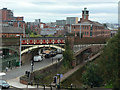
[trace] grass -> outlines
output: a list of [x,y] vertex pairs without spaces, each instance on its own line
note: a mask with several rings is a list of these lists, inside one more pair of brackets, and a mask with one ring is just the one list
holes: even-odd
[[63,65],[63,64],[57,69],[57,73],[56,71],[52,71],[50,72],[45,76],[44,77],[44,82],[48,82],[46,83],[49,84],[52,82],[53,82],[53,78],[56,74],[60,73],[58,74],[63,74],[67,72],[69,69],[70,68],[65,68]]
[[89,63],[93,63],[97,64],[99,62],[99,58],[96,58],[95,60],[88,63],[84,66],[83,66],[70,76],[61,83],[61,84],[66,86],[71,85],[71,82],[74,86],[75,85],[79,87],[82,87],[83,85],[82,79],[80,78],[82,78],[82,74],[85,70],[85,68],[88,64],[89,66]]
[[113,88],[113,87],[112,83],[111,85],[107,85],[103,88]]
[[85,66],[84,66],[79,69],[73,74],[66,79],[61,83],[63,86],[70,86],[72,82],[72,84],[78,86],[82,86],[83,84],[82,83],[82,79],[81,81],[82,74],[85,69]]
[[[53,78],[56,74],[60,73],[58,74],[63,74],[67,72],[69,69],[70,68],[65,68],[63,65],[62,63],[59,67],[58,69],[57,67],[57,73],[55,67],[49,68],[51,67],[46,68],[44,72],[44,69],[42,73],[40,70],[35,71],[32,76],[33,77],[35,78],[32,78],[33,82],[33,84],[39,83],[41,85],[45,84],[48,85],[52,82],[53,82]],[[28,77],[27,79],[26,76],[22,76],[21,79],[27,81],[28,81]]]

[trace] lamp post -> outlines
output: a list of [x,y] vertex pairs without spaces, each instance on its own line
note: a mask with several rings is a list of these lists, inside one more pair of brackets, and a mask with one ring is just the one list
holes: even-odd
[[15,35],[20,37],[20,61],[19,64],[21,68],[21,44],[22,36],[20,35]]

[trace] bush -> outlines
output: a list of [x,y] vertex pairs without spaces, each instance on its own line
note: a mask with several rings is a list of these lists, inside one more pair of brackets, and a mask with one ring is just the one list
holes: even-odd
[[86,71],[83,73],[82,78],[84,84],[89,86],[100,87],[102,84],[103,80],[101,76],[99,74],[99,70],[98,65],[94,64],[90,63],[92,64],[90,64],[86,67]]

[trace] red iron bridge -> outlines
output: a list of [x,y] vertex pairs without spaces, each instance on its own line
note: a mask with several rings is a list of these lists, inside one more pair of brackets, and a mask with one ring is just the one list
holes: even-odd
[[40,38],[37,37],[35,38],[22,38],[21,40],[21,44],[24,45],[36,45],[49,44],[65,44],[65,38],[63,37],[38,37]]

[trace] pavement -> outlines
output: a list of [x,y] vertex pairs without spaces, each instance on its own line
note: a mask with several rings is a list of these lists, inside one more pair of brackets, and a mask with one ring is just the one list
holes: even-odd
[[[23,76],[24,74],[25,76],[25,71],[29,70],[30,71],[31,71],[31,67],[30,63],[27,64],[17,68],[13,68],[12,70],[8,69],[8,71],[7,71],[5,76],[2,77],[2,79],[6,80],[8,83],[9,84],[12,86],[17,88],[36,88],[36,86],[32,86],[28,85],[29,86],[27,87],[27,85],[21,84],[19,81],[19,77]],[[56,55],[53,59],[53,63],[52,61],[52,58],[49,58],[44,60],[40,62],[35,62],[34,65],[34,71],[43,69],[56,63],[57,63],[58,58],[63,56],[60,54]],[[43,88],[41,87],[39,86],[39,88]]]
[[17,78],[6,81],[8,82],[10,86],[20,88],[37,88],[34,86],[28,85],[28,86],[20,83],[19,81],[19,77],[17,77]]

